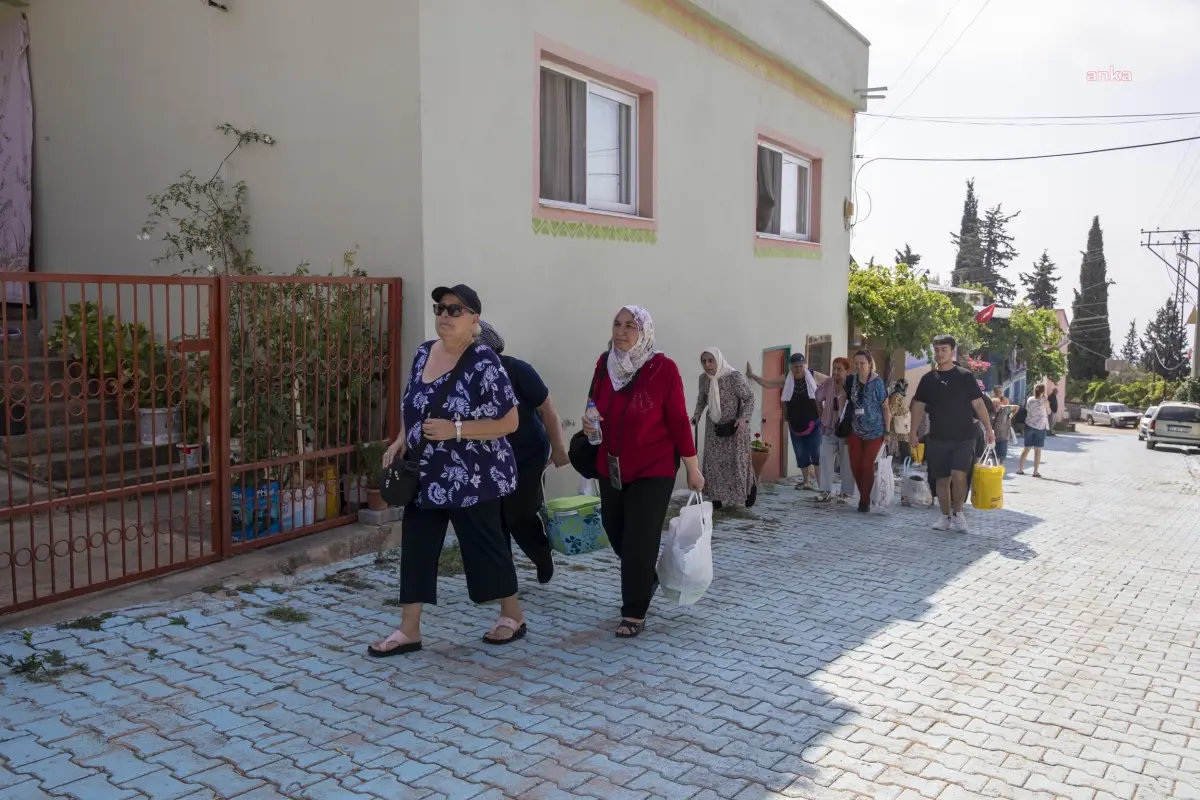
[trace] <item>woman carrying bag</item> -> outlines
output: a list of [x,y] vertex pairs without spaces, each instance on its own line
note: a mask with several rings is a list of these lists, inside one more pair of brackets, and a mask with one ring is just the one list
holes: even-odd
[[[706,483],[700,470],[678,365],[655,348],[653,321],[646,310],[638,306],[624,306],[613,319],[611,349],[597,363],[590,394],[592,404],[583,420],[584,430],[572,440],[572,462],[584,477],[595,477],[599,480],[604,528],[621,563],[622,619],[616,630],[617,638],[634,638],[643,630],[647,611],[658,584],[655,569],[663,533],[663,525],[674,488],[680,457],[686,467],[688,488],[701,493]],[[602,440],[589,445],[589,437]]]
[[750,456],[750,424],[755,407],[755,397],[744,376],[726,362],[718,348],[710,347],[702,352],[701,361],[704,372],[700,377],[698,396],[692,418],[693,425],[698,425],[702,419],[705,429],[703,468],[706,494],[717,510],[724,505],[753,505],[756,499],[757,488]]

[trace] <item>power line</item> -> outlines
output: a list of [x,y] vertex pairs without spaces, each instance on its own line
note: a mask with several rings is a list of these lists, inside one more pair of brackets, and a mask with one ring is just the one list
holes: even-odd
[[[907,102],[921,87],[925,81],[929,78],[942,62],[957,45],[979,18],[983,12],[993,0],[986,0],[979,10],[942,55],[909,93],[893,110],[893,114],[899,111]],[[864,144],[884,127],[889,120],[885,119],[883,123],[868,137]]]
[[961,4],[962,0],[956,0],[947,13],[933,31],[922,46],[913,57],[901,73],[894,83],[894,85],[899,85],[908,72],[944,25],[957,7]]
[[[996,157],[973,157],[951,158],[923,157],[876,157],[866,160],[859,171],[869,163],[876,161],[937,162],[949,163],[954,162],[1000,162],[1034,160],[1076,156],[1147,148],[1200,140],[1200,135],[1178,139],[1080,151],[1022,156]],[[855,155],[854,158],[861,159],[863,155]]]
[[[1001,126],[1008,127],[1065,127],[1074,126],[1097,127],[1175,121],[1190,121],[1196,117],[1188,116],[1160,117],[1126,120],[1070,121],[1059,121],[1055,122],[1035,121],[966,120],[929,118],[902,116],[885,116],[885,122],[893,119],[910,122],[991,127]],[[883,128],[882,123],[876,131]]]
[[[1090,115],[1046,115],[984,116],[956,116],[914,115],[904,118],[936,120],[1039,120],[1062,119],[1070,120],[1077,119],[1106,119],[1152,117],[1181,117],[1200,116],[1200,111],[1184,111],[1180,112],[1161,112],[1141,114],[1112,114]],[[866,112],[859,112],[859,116],[878,117],[895,117],[895,115],[889,115]]]

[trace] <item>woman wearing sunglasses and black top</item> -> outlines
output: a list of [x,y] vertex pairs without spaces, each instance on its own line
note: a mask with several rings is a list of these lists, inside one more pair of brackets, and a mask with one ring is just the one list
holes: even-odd
[[372,657],[386,657],[421,650],[420,620],[423,604],[436,602],[438,563],[448,525],[452,522],[461,549],[469,597],[476,604],[500,601],[500,616],[483,639],[485,643],[503,645],[525,637],[527,628],[517,597],[517,574],[502,523],[502,498],[516,490],[516,461],[506,437],[518,428],[517,397],[496,353],[477,341],[481,304],[477,294],[465,285],[433,290],[438,339],[418,347],[403,397],[400,435],[385,455],[384,467],[391,465],[395,457],[417,447],[423,437],[429,441],[419,459],[419,492],[403,514],[400,592],[402,620],[399,628],[367,650]]

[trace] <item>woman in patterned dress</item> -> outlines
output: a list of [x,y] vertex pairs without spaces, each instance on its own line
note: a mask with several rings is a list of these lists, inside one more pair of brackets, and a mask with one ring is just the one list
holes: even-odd
[[757,491],[750,455],[750,423],[755,407],[755,397],[745,377],[726,362],[718,348],[710,347],[702,352],[701,361],[704,371],[699,380],[699,391],[692,418],[693,425],[698,424],[702,416],[705,422],[704,453],[702,470],[705,480],[705,493],[712,500],[714,508],[721,508],[724,504],[753,506]]
[[[436,602],[438,563],[449,523],[453,523],[461,551],[469,598],[478,605],[499,600],[501,615],[483,639],[488,644],[505,645],[525,637],[527,627],[517,597],[517,575],[502,521],[502,498],[516,490],[517,463],[506,437],[517,429],[519,422],[515,392],[496,353],[477,341],[481,301],[471,288],[460,284],[452,288],[437,287],[432,294],[438,339],[421,345],[415,355],[403,399],[400,435],[383,458],[385,468],[395,457],[417,447],[423,436],[429,443],[419,456],[419,493],[403,514],[400,577],[401,625],[388,636],[367,649],[371,657],[386,657],[418,651],[422,648],[420,624],[423,604]],[[431,407],[443,393],[446,397],[440,408]],[[447,393],[442,391],[450,379],[455,382]]]

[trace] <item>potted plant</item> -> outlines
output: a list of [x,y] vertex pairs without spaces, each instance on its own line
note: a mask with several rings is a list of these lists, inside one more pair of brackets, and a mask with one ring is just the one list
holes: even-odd
[[756,433],[750,445],[752,465],[756,478],[760,478],[764,467],[769,457],[770,451],[770,445],[763,441],[760,433]]
[[380,488],[382,465],[382,461],[387,451],[387,444],[380,442],[358,445],[359,468],[361,469],[366,486],[368,508],[372,510],[384,510],[388,507],[381,497]]

